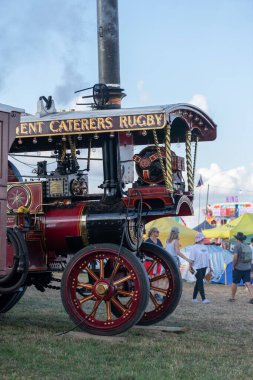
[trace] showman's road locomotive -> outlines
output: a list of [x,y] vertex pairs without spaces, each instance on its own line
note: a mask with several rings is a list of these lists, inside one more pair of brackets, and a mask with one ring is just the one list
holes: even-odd
[[[210,141],[216,139],[216,126],[206,114],[195,106],[184,104],[125,109],[120,108],[123,91],[118,84],[117,69],[110,78],[112,61],[109,65],[100,67],[99,84],[93,87],[93,108],[89,111],[56,112],[52,98],[40,97],[36,116],[20,116],[22,110],[0,105],[0,150],[1,156],[0,179],[1,237],[0,266],[0,313],[5,313],[18,302],[29,286],[33,285],[40,291],[45,291],[54,280],[53,272],[62,271],[61,294],[64,307],[76,325],[90,333],[104,335],[118,334],[137,324],[146,325],[155,323],[165,318],[177,307],[181,294],[181,278],[178,268],[169,254],[161,248],[143,241],[143,231],[146,223],[161,217],[193,215],[192,207],[197,143],[203,141]],[[25,181],[25,173],[19,174],[13,163],[15,158],[32,164],[38,151],[42,160],[37,162],[33,178]],[[104,171],[100,191],[89,191],[99,170]],[[178,157],[172,149],[173,144],[185,144],[185,157]],[[101,28],[106,29],[102,13],[99,13],[99,40],[106,37],[106,33],[101,33]],[[115,0],[107,2],[117,11]],[[101,161],[93,154],[102,151]],[[55,167],[51,166],[52,158],[56,161]],[[105,51],[115,48],[108,45]],[[193,144],[194,149],[193,156],[191,150]]]

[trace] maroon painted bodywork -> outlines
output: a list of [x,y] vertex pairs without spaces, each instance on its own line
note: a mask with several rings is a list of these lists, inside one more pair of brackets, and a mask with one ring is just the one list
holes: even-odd
[[65,237],[80,237],[84,245],[86,237],[85,235],[86,221],[85,213],[86,203],[82,202],[68,206],[63,206],[55,208],[51,207],[46,211],[44,216],[40,218],[41,227],[44,232],[46,246],[49,251],[55,251],[58,255],[65,254],[71,252],[71,246],[68,245]]
[[20,121],[20,115],[23,110],[0,104],[0,275],[5,274],[7,270],[6,243],[6,206],[7,190],[8,168],[8,153],[13,142],[15,138],[15,132],[16,128]]

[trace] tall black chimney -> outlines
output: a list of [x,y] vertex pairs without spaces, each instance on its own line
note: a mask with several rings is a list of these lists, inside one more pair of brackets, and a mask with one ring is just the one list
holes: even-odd
[[[120,70],[119,47],[118,7],[118,0],[97,0],[97,14],[98,36],[98,55],[99,77],[99,82],[107,85],[110,93],[110,99],[106,108],[121,108],[121,100],[124,95],[120,86]],[[104,137],[103,152],[103,158],[104,180],[102,187],[104,188],[104,197],[121,197],[122,192],[121,187],[120,161],[119,157],[118,136],[116,132],[112,138],[108,134]]]
[[98,55],[99,69],[99,82],[107,85],[120,86],[120,72],[119,49],[119,38],[118,15],[118,0],[97,0],[97,12],[98,34],[98,49],[99,57]]

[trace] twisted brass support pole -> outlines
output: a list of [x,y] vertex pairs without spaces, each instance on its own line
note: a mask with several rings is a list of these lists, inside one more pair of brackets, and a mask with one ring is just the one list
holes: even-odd
[[153,129],[153,134],[154,140],[156,147],[158,155],[159,161],[160,161],[161,169],[163,174],[164,182],[165,180],[166,190],[167,188],[167,178],[164,165],[159,144],[156,131],[154,130]]
[[195,176],[196,166],[197,150],[198,140],[198,136],[196,136],[196,139],[194,147],[194,154],[193,169],[193,183],[194,185]]
[[66,156],[66,142],[64,142],[66,141],[62,142],[62,150],[61,154],[60,161],[63,162]]
[[194,186],[193,181],[192,167],[191,152],[191,131],[188,130],[186,133],[186,138],[185,142],[186,154],[187,174],[188,182],[188,190],[189,192],[193,191]]
[[71,136],[68,136],[68,139],[71,151],[71,156],[73,160],[76,156],[76,146],[75,142],[76,141],[72,142]]
[[166,129],[165,147],[166,157],[166,179],[165,183],[167,191],[172,192],[173,192],[173,187],[172,168],[172,160],[171,147],[171,143],[170,134],[171,126],[168,122]]

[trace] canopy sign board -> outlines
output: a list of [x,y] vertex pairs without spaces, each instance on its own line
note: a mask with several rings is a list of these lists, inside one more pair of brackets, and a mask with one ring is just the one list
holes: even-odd
[[147,113],[149,114],[126,115],[99,117],[94,117],[59,119],[33,121],[21,122],[16,131],[16,137],[22,138],[34,136],[45,136],[63,134],[79,134],[114,131],[135,130],[157,129],[164,128],[166,124],[166,113]]

